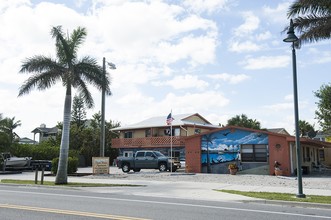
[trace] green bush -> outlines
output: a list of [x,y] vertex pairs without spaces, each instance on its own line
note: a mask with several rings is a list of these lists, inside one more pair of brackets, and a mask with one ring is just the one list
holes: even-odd
[[[10,149],[11,154],[20,157],[32,157],[33,160],[52,160],[55,158],[59,157],[60,147],[58,146],[52,146],[46,142],[42,142],[42,143],[34,145],[24,144],[14,144]],[[78,155],[77,151],[71,150],[69,150],[69,156],[72,157],[78,157]]]
[[[67,173],[70,174],[76,173],[78,169],[78,158],[76,157],[68,157],[68,168]],[[58,156],[57,158],[52,159],[52,170],[51,170],[54,175],[55,173],[56,175],[57,171],[59,160]]]

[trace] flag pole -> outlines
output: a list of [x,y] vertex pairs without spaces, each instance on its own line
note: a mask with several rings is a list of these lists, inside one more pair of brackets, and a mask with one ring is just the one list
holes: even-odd
[[[170,141],[171,155],[171,166],[170,171],[172,174],[172,159],[173,161],[172,156],[172,122],[170,125],[170,129],[171,137]],[[172,116],[172,109],[171,111],[171,118]]]
[[172,150],[173,146],[172,148],[172,122],[174,119],[172,116],[172,109],[171,111],[167,117],[166,121],[167,125],[170,125],[170,171],[171,173],[173,171],[172,166],[173,168],[172,163],[172,152],[173,154]]

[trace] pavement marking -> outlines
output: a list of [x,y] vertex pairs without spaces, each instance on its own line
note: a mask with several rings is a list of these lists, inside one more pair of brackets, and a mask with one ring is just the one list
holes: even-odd
[[33,211],[40,212],[51,213],[67,215],[71,215],[89,217],[99,218],[117,220],[148,220],[150,219],[131,217],[127,216],[113,215],[96,213],[88,212],[75,211],[71,210],[67,210],[55,209],[38,207],[28,206],[17,205],[5,204],[0,204],[0,208],[14,209],[23,210]]
[[33,194],[49,196],[70,197],[81,198],[90,199],[109,200],[116,201],[137,202],[141,203],[162,204],[166,205],[183,206],[191,207],[208,208],[212,209],[229,210],[237,211],[250,212],[261,213],[274,214],[281,215],[296,216],[314,218],[331,219],[331,216],[310,215],[297,213],[289,213],[273,211],[269,211],[253,209],[235,208],[219,206],[201,205],[185,203],[167,202],[165,202],[146,200],[129,199],[113,198],[102,197],[92,196],[70,195],[66,194],[41,193],[39,192],[29,192],[10,190],[0,190],[0,192],[11,192],[16,193]]

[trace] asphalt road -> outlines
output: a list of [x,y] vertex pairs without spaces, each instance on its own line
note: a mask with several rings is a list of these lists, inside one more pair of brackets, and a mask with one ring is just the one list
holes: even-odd
[[32,219],[37,220],[41,219],[46,220],[55,219],[59,220],[66,219],[104,219],[139,220],[152,219],[159,220],[186,219],[193,220],[210,219],[208,220],[247,219],[293,220],[318,219],[331,219],[331,211],[326,209],[301,208],[288,206],[270,205],[246,202],[244,203],[235,202],[205,201],[154,197],[129,195],[122,195],[119,193],[100,193],[90,192],[76,188],[54,187],[0,185],[0,220]]

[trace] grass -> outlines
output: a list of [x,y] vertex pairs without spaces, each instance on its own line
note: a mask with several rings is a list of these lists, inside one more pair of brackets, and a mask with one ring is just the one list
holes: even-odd
[[[58,186],[77,187],[137,187],[142,186],[144,185],[125,184],[112,184],[94,183],[82,183],[68,182],[68,184],[58,185],[57,185],[53,182],[49,181],[45,181],[44,180],[43,185],[50,186]],[[0,183],[14,184],[29,185],[35,185],[35,181],[29,180],[22,180],[6,179],[2,179]],[[38,181],[38,185],[40,185],[40,181]]]
[[270,200],[292,201],[298,202],[317,203],[327,204],[331,204],[331,196],[324,196],[310,195],[305,197],[307,198],[297,198],[295,194],[282,193],[266,192],[248,192],[233,190],[216,190],[222,192],[229,193],[246,196],[250,197],[263,199]]

